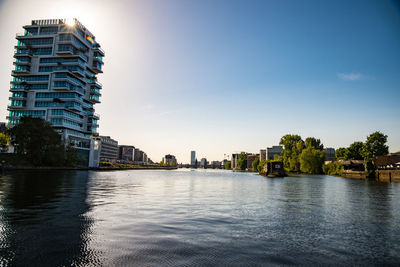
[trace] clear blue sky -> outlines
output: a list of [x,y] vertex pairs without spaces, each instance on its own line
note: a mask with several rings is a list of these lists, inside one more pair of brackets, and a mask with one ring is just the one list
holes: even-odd
[[167,153],[175,154],[180,162],[190,162],[190,150],[196,150],[198,159],[206,156],[210,160],[220,160],[226,154],[238,151],[256,152],[262,148],[277,144],[282,134],[293,133],[320,138],[327,147],[347,146],[354,141],[364,141],[367,135],[377,130],[387,133],[391,152],[400,151],[400,5],[398,1],[194,1],[84,1],[72,0],[0,1],[0,52],[2,56],[0,82],[3,89],[0,96],[3,120],[5,120],[15,33],[22,32],[22,26],[32,19],[72,16],[77,18],[93,32],[106,52],[104,71],[99,80],[104,84],[102,102],[95,110],[101,115],[99,132],[103,135],[110,135],[122,144],[132,144],[146,151],[152,159],[158,161]]

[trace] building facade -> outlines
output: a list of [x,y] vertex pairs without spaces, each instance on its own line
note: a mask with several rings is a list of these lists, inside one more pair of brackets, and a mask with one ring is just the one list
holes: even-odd
[[271,147],[266,149],[266,159],[269,160],[273,160],[275,156],[275,155],[280,156],[283,150],[283,147],[281,146],[273,146]]
[[[247,154],[247,169],[249,170],[253,170],[252,167],[252,165],[253,161],[260,157],[260,154]],[[255,169],[254,171],[256,171]]]
[[203,168],[207,168],[208,167],[208,163],[206,158],[202,158],[200,161],[200,167]]
[[103,162],[116,162],[118,158],[118,142],[110,137],[111,136],[100,136],[100,142],[101,140],[100,147],[100,161]]
[[259,153],[260,157],[260,161],[262,161],[266,159],[266,149],[260,149],[260,155]]
[[164,160],[164,164],[168,166],[174,165],[172,166],[177,166],[177,161],[175,156],[173,155],[167,154],[169,155],[165,155]]
[[196,160],[196,152],[195,151],[191,151],[191,158],[190,165],[195,166]]
[[33,20],[30,25],[23,26],[25,33],[16,35],[17,43],[14,56],[15,60],[10,90],[11,93],[7,119],[10,126],[17,125],[22,116],[39,117],[50,122],[54,129],[60,133],[64,142],[75,147],[80,155],[89,157],[89,153],[93,136],[97,136],[99,115],[95,113],[94,105],[100,101],[102,85],[97,81],[97,74],[102,73],[104,52],[96,40],[94,35],[77,20],[57,19]]
[[134,160],[134,152],[135,148],[134,146],[124,145],[120,145],[119,148],[118,159],[122,161],[129,162],[133,162]]
[[336,159],[335,153],[335,149],[333,148],[326,148],[324,149],[325,153],[325,161],[335,161]]
[[231,161],[231,168],[233,169],[237,169],[237,163],[239,155],[240,154],[234,153],[236,154],[232,154]]
[[134,151],[134,161],[138,163],[139,163],[143,162],[144,156],[144,152],[137,148],[135,148]]

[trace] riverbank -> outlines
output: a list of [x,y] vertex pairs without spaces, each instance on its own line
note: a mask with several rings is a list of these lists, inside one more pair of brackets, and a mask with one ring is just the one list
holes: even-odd
[[100,171],[104,171],[125,170],[173,170],[178,168],[176,167],[152,166],[145,166],[133,165],[129,167],[99,167],[95,168],[83,167],[36,167],[26,166],[8,167],[4,167],[4,171],[58,171],[83,170]]

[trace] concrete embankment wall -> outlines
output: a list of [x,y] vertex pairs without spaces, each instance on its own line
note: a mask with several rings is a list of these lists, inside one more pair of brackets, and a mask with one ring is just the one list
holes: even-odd
[[400,170],[377,170],[376,173],[376,180],[383,182],[400,182]]
[[357,171],[347,170],[343,170],[342,175],[342,177],[354,179],[366,179],[366,176],[364,171]]

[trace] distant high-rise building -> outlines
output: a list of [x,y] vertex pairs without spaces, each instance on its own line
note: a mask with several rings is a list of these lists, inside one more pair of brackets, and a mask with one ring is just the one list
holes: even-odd
[[8,107],[9,113],[7,117],[9,125],[17,125],[23,116],[39,117],[50,122],[54,129],[60,133],[64,142],[75,147],[80,155],[88,158],[93,136],[98,136],[97,132],[99,116],[94,111],[94,105],[100,102],[100,91],[102,86],[97,80],[97,74],[102,72],[104,52],[92,33],[76,19],[71,20],[63,19],[47,19],[45,20],[33,20],[30,25],[24,25],[25,32],[16,36],[18,42],[15,47],[14,62],[15,67],[12,73],[10,105]]
[[190,163],[193,167],[195,165],[196,161],[196,152],[195,151],[191,151],[191,159]]

